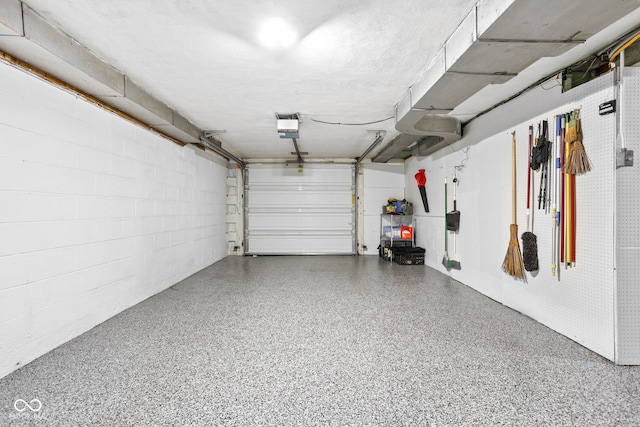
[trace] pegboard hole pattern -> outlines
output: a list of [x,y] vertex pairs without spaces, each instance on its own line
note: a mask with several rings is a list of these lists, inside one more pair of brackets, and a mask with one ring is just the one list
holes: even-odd
[[640,364],[640,262],[640,222],[637,217],[640,210],[640,194],[637,187],[640,182],[640,169],[637,164],[640,153],[640,106],[637,101],[640,97],[640,68],[626,67],[623,82],[623,112],[624,123],[623,132],[626,147],[635,151],[635,166],[617,169],[616,214],[617,243],[616,260],[617,279],[616,300],[616,362],[623,364]]

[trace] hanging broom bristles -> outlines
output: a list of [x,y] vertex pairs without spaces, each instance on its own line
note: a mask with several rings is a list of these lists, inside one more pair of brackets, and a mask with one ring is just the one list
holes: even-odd
[[517,224],[510,224],[510,239],[509,244],[502,267],[503,271],[517,279],[526,280],[524,267],[518,239],[518,228]]
[[580,175],[590,171],[591,169],[591,165],[581,140],[577,140],[572,143],[566,165],[565,164],[566,173],[571,174]]
[[572,113],[572,117],[567,128],[565,136],[565,141],[571,143],[570,151],[565,166],[565,172],[569,174],[581,175],[591,170],[591,165],[582,142],[583,137],[582,136],[581,123],[578,109]]

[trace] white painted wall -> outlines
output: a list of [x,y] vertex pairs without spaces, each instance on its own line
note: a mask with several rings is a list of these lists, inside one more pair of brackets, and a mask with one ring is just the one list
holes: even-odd
[[624,99],[622,107],[624,111],[624,141],[627,148],[633,150],[635,154],[634,166],[617,169],[616,174],[616,245],[616,283],[616,362],[620,364],[640,365],[640,262],[640,222],[637,215],[640,210],[640,193],[638,189],[640,178],[640,105],[637,101],[640,97],[640,68],[627,66],[623,85]]
[[[400,199],[404,198],[404,164],[400,163],[396,164],[391,163],[387,164],[369,163],[363,165],[363,170],[364,192],[363,196],[364,210],[364,244],[367,248],[364,254],[369,255],[379,254],[377,249],[380,239],[380,217],[382,206],[387,204],[388,198],[393,197]],[[419,195],[417,200],[408,200],[414,203],[414,208],[421,208],[422,204]]]
[[[615,115],[598,116],[598,104],[613,97],[611,74],[562,94],[553,80],[478,118],[465,128],[463,140],[424,159],[411,158],[406,162],[405,177],[408,198],[420,200],[413,176],[419,168],[425,168],[428,180],[427,187],[431,212],[426,215],[420,212],[417,219],[417,244],[426,248],[426,263],[490,297],[529,316],[611,360],[615,360],[615,344],[614,209],[615,204],[614,129]],[[551,215],[535,210],[534,232],[537,236],[541,270],[537,275],[527,274],[527,283],[516,281],[500,269],[508,247],[511,218],[511,131],[517,131],[518,222],[520,234],[526,230],[526,173],[528,142],[528,126],[544,119],[552,121],[554,115],[567,112],[575,108],[581,108],[585,138],[584,143],[593,165],[593,171],[577,178],[577,262],[575,267],[561,270],[561,280],[551,276]],[[441,263],[444,250],[444,176],[452,176],[455,166],[461,164],[466,157],[463,150],[469,146],[468,157],[459,173],[458,208],[461,212],[458,252],[462,270],[447,272]],[[539,187],[539,173],[534,176],[536,194]],[[627,251],[629,255],[638,254],[635,248]]]
[[0,378],[5,375],[122,311],[226,256],[226,163],[213,156],[198,153],[192,148],[179,146],[4,63],[0,63]]

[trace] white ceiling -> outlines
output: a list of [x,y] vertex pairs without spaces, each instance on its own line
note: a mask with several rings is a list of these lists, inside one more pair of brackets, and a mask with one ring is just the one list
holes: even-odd
[[[384,144],[397,134],[394,117],[394,107],[424,70],[446,40],[476,4],[478,0],[236,0],[232,1],[162,0],[55,0],[22,0],[26,4],[153,95],[180,113],[201,129],[227,131],[217,137],[226,149],[244,158],[291,158],[292,140],[278,138],[274,113],[300,113],[302,117],[298,145],[313,158],[357,158],[375,139],[375,130],[387,130]],[[286,19],[298,34],[298,41],[292,47],[273,50],[261,46],[257,37],[262,23],[273,16]],[[503,90],[483,92],[483,97],[494,103],[526,86],[551,69],[547,63],[545,68],[513,78]],[[490,106],[472,99],[458,111],[463,114]],[[313,120],[344,123],[382,122],[356,126],[322,124]],[[625,25],[632,27],[639,18],[635,15]],[[578,58],[584,53],[574,49],[572,54]]]

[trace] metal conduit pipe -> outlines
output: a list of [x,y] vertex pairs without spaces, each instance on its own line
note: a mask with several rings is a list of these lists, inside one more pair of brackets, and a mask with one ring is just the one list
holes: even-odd
[[377,131],[376,135],[376,139],[374,141],[365,151],[361,156],[357,158],[357,159],[355,164],[356,170],[359,165],[373,149],[374,149],[381,143],[384,138],[385,134],[386,136],[386,131]]
[[364,255],[364,246],[360,232],[362,227],[360,223],[361,219],[359,215],[360,194],[359,187],[360,183],[358,178],[359,176],[359,166],[369,153],[371,153],[382,141],[386,135],[386,131],[381,130],[376,132],[376,137],[372,144],[364,151],[362,155],[357,158],[353,170],[353,180],[355,200],[355,208],[353,214],[354,228],[353,251],[355,255]]
[[207,148],[213,151],[217,154],[230,160],[240,165],[243,170],[246,168],[246,162],[245,162],[236,156],[221,147],[220,147],[213,143],[205,137],[201,136],[200,139],[201,143]]

